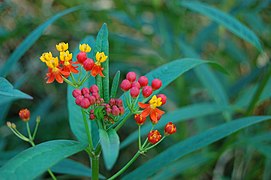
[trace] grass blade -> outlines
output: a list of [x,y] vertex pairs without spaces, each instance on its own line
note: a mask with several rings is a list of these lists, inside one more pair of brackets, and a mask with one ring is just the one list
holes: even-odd
[[254,46],[260,51],[262,52],[263,50],[260,42],[258,38],[255,34],[254,32],[253,32],[233,17],[213,7],[209,6],[206,4],[194,1],[180,1],[180,5],[189,9],[197,12],[208,17],[218,23],[222,25],[230,31],[242,39],[243,39],[250,43]]

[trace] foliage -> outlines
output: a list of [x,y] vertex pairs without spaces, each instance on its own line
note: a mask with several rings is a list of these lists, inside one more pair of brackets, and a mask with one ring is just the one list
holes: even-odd
[[[88,43],[93,49],[87,56],[94,58],[96,53],[102,51],[109,55],[110,60],[106,61],[104,74],[106,78],[102,79],[103,99],[108,100],[113,97],[120,97],[125,100],[124,95],[116,88],[127,72],[134,71],[139,75],[146,75],[150,81],[156,78],[162,79],[163,85],[156,93],[161,92],[167,95],[168,101],[163,110],[167,111],[155,128],[161,130],[170,120],[177,125],[177,133],[173,135],[133,163],[120,178],[127,179],[135,178],[172,179],[197,179],[205,177],[244,179],[248,178],[259,179],[270,179],[270,121],[270,88],[271,84],[270,53],[270,20],[269,16],[270,0],[258,1],[223,1],[217,2],[209,0],[204,2],[174,0],[176,1],[119,1],[83,1],[27,2],[5,1],[0,4],[0,43],[1,47],[0,64],[0,118],[1,122],[0,139],[1,176],[13,178],[14,172],[22,174],[25,178],[48,177],[47,169],[51,169],[58,177],[71,178],[77,176],[90,177],[89,160],[83,150],[88,142],[80,106],[76,106],[72,95],[73,87],[67,86],[54,83],[49,85],[42,81],[46,72],[39,59],[42,52],[60,42],[69,42],[74,55],[79,53],[77,43]],[[121,124],[122,128],[106,132],[98,129],[97,125],[91,121],[87,122],[91,130],[94,147],[101,142],[103,160],[100,165],[100,178],[110,177],[121,169],[137,152],[138,130],[133,118],[126,119],[131,111],[126,107],[126,112],[114,128]],[[34,117],[41,116],[40,128],[35,139],[37,146],[29,148],[27,144],[17,140],[6,128],[5,121],[12,121],[26,134],[23,122],[17,122],[17,112],[24,107],[31,109],[30,129],[35,127]],[[142,138],[147,135],[153,124],[145,122],[140,131]],[[91,77],[83,85],[88,87],[101,80]],[[56,140],[54,139],[72,139],[76,140]],[[144,97],[140,96],[138,100],[142,101]],[[36,162],[42,162],[37,168]],[[75,74],[75,79],[80,78]]]

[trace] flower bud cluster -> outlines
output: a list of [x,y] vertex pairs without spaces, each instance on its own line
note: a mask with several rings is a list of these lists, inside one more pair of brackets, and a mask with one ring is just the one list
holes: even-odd
[[137,76],[135,72],[128,72],[126,75],[126,79],[125,79],[121,82],[120,86],[123,91],[130,91],[130,94],[132,98],[137,98],[140,93],[141,88],[142,90],[142,95],[146,98],[150,96],[153,92],[154,91],[159,89],[162,85],[162,81],[159,79],[153,79],[150,86],[149,83],[149,81],[147,77],[145,76],[140,76],[136,82],[136,78]]
[[113,115],[114,116],[119,116],[124,114],[124,110],[123,103],[121,99],[116,99],[112,98],[110,99],[108,104],[104,104],[106,115],[107,113],[107,116]]
[[95,104],[99,104],[103,103],[103,99],[101,98],[100,98],[98,86],[94,85],[93,85],[89,88],[87,88],[85,87],[80,90],[81,89],[77,89],[73,90],[72,94],[75,99],[75,103],[79,106],[86,109],[90,107],[90,106]]

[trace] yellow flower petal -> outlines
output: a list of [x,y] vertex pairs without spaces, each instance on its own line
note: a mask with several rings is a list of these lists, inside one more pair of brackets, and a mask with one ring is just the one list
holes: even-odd
[[82,52],[86,52],[86,53],[91,51],[91,47],[87,44],[80,44],[79,46],[79,50]]
[[53,57],[51,52],[45,52],[45,54],[44,52],[40,58],[41,61],[46,63],[46,62],[51,60]]
[[62,43],[60,43],[56,45],[56,49],[60,52],[64,52],[64,51],[68,50],[68,43],[60,42]]
[[69,53],[69,51],[64,51],[66,52],[60,52],[60,60],[63,61],[70,61],[72,58],[72,53]]
[[104,52],[97,52],[96,55],[96,61],[100,63],[101,63],[105,62],[108,56],[105,56]]

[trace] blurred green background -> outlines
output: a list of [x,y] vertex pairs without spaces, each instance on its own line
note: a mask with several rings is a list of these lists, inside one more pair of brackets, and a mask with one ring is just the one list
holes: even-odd
[[[161,65],[176,59],[187,57],[196,57],[217,62],[227,70],[228,75],[208,67],[190,71],[176,80],[162,92],[167,95],[169,100],[165,108],[168,112],[197,103],[216,103],[225,105],[233,109],[231,113],[220,111],[204,114],[205,109],[201,108],[202,114],[192,118],[188,115],[187,121],[178,123],[178,134],[171,137],[157,148],[138,160],[130,169],[131,170],[138,166],[176,142],[232,119],[245,116],[255,89],[266,76],[270,68],[269,61],[271,41],[271,0],[238,0],[226,1],[206,0],[201,2],[233,16],[255,33],[262,44],[263,52],[259,52],[254,46],[230,32],[225,28],[206,17],[178,5],[178,1],[170,0],[106,0],[88,1],[42,0],[38,1],[28,0],[5,0],[0,2],[0,67],[3,67],[6,61],[23,40],[36,28],[47,20],[63,10],[79,5],[85,7],[59,18],[47,28],[34,44],[12,67],[5,77],[17,88],[32,96],[34,100],[18,100],[0,107],[0,165],[3,165],[8,159],[29,146],[25,143],[20,142],[5,126],[6,121],[15,122],[19,129],[25,129],[18,117],[19,110],[26,107],[31,110],[33,123],[36,116],[41,115],[41,122],[36,144],[46,141],[56,139],[74,139],[68,123],[68,115],[66,103],[66,84],[46,84],[44,79],[47,69],[38,59],[43,52],[52,51],[56,53],[55,44],[63,41],[69,43],[71,50],[77,48],[80,41],[88,35],[95,37],[102,24],[107,23],[109,31],[110,59],[110,73],[112,78],[116,71],[121,70],[122,79],[128,71],[134,71],[139,75],[143,75]],[[183,160],[188,166],[181,170],[181,164],[172,179],[200,179],[223,178],[266,179],[270,178],[271,159],[270,128],[270,123],[262,123],[196,152],[193,161]],[[258,115],[270,114],[270,92],[271,82],[268,81],[260,99],[255,105],[251,114]],[[104,166],[100,166],[104,175],[112,174],[122,167],[137,149],[137,143],[133,143],[121,150],[118,162],[111,172],[106,172]],[[129,136],[137,127],[131,118],[132,123],[128,123],[120,132],[121,141]],[[81,153],[71,158],[88,165],[87,154]],[[250,139],[257,135],[265,136],[255,143]],[[240,141],[245,141],[242,146],[236,148],[233,144]],[[68,175],[61,175],[65,178],[75,178]]]

